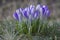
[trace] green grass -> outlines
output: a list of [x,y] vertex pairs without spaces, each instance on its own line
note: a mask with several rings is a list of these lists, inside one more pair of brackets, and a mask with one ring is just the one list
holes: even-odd
[[[53,20],[54,21],[48,20],[44,20],[36,19],[38,20],[28,21],[24,22],[26,21],[24,21],[20,23],[20,22],[13,20],[8,21],[10,20],[8,20],[0,21],[0,34],[1,40],[3,39],[4,40],[20,40],[18,39],[23,40],[57,40],[58,38],[59,36],[60,38],[59,34],[60,36],[59,32],[60,32],[58,29],[60,27],[60,23],[57,23],[57,22]],[[50,23],[50,21],[51,21],[51,22]]]

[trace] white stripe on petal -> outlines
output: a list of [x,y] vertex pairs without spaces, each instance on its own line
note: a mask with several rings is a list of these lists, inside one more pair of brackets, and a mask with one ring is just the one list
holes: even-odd
[[20,13],[18,8],[16,11],[17,15],[18,14]]
[[23,12],[22,8],[19,9],[21,13]]
[[35,6],[34,5],[30,5],[30,9],[35,8]]
[[39,3],[36,7],[36,10],[38,10],[42,7],[41,6]]
[[39,10],[41,14],[42,12],[42,8],[40,4],[39,3],[36,7],[36,10]]
[[43,5],[43,9],[44,8],[47,6]]

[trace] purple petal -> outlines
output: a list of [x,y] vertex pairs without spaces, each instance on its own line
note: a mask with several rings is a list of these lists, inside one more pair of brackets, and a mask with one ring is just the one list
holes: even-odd
[[49,10],[47,6],[43,5],[42,8],[42,12],[43,16],[49,16],[50,14]]
[[36,10],[33,15],[34,18],[38,18],[39,14],[39,12],[40,11]]
[[35,7],[34,5],[30,5],[29,10],[30,8],[30,14],[34,13]]
[[41,6],[46,10],[48,10],[48,7],[45,5]]
[[25,17],[28,18],[27,11],[25,11],[24,14]]
[[28,17],[28,12],[26,7],[23,11],[23,17],[24,15],[27,19]]
[[15,12],[13,15],[13,17],[17,20],[19,20],[18,14]]

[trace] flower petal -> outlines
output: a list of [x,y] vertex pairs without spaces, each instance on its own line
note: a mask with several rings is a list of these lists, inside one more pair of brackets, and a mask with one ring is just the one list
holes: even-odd
[[40,11],[36,10],[33,15],[33,17],[37,19],[39,15],[39,12]]
[[26,7],[23,11],[23,17],[24,15],[27,19],[28,17],[28,9]]
[[42,7],[41,6],[39,3],[36,7],[36,10],[38,10]]
[[35,7],[34,5],[30,5],[29,10],[30,8],[30,14],[34,13]]
[[42,8],[43,17],[44,16],[49,16],[50,14],[49,10],[47,6],[43,5]]
[[15,12],[13,15],[13,17],[17,20],[19,20],[18,14]]

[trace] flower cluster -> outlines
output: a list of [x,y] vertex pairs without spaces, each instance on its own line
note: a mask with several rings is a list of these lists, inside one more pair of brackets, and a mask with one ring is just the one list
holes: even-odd
[[20,8],[15,11],[13,15],[14,18],[18,20],[19,20],[23,17],[27,19],[31,19],[31,20],[39,18],[43,16],[46,17],[50,16],[50,12],[47,6],[46,5],[42,5],[38,4],[37,6],[31,5],[25,8]]

